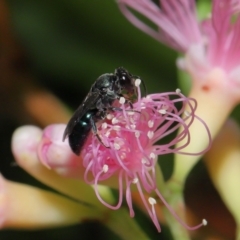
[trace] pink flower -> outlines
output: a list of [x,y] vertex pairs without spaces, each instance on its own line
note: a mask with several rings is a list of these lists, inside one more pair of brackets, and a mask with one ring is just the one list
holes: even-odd
[[[186,52],[190,45],[197,43],[202,41],[202,37],[197,20],[195,5],[195,0],[159,0],[159,6],[151,0],[118,0],[119,7],[122,12],[131,23],[157,40],[165,44],[178,51],[182,52]],[[155,28],[145,23],[137,17],[130,9],[135,11],[139,13],[148,19],[154,24]]]
[[[239,62],[240,50],[240,21],[239,16],[240,4],[240,0],[213,0],[211,17],[201,22],[197,20],[195,0],[160,0],[158,5],[150,0],[118,0],[120,10],[134,25],[159,41],[180,52],[189,53],[185,62],[180,62],[178,65],[194,74],[195,71],[200,74],[203,70],[206,75],[212,68],[217,67],[221,68],[228,73],[235,83],[239,84],[236,77],[240,74]],[[154,28],[140,20],[131,10],[134,10],[150,20],[156,27]]]
[[225,69],[226,72],[231,72],[234,68],[239,67],[240,45],[240,20],[239,16],[240,6],[240,0],[214,0],[212,8],[212,15],[211,19],[206,20],[202,22],[203,35],[207,36],[207,57],[209,61],[212,65],[211,67],[219,67]]
[[[38,155],[43,165],[50,169],[53,169],[62,175],[74,177],[79,178],[82,174],[80,165],[81,163],[79,157],[73,154],[71,150],[68,145],[62,141],[62,133],[66,127],[65,124],[53,124],[45,128],[42,135],[42,139],[38,147]],[[68,168],[65,167],[67,164]]]
[[[119,6],[122,12],[133,24],[159,41],[184,54],[177,62],[178,67],[189,73],[192,81],[189,97],[194,97],[198,103],[197,115],[201,117],[206,123],[210,130],[212,138],[214,138],[235,106],[240,103],[240,20],[239,16],[240,10],[240,0],[212,0],[212,10],[209,17],[200,22],[197,18],[195,0],[160,0],[159,5],[150,0],[118,0]],[[172,178],[177,180],[183,184],[190,170],[199,158],[198,156],[183,157],[176,154]],[[197,125],[193,124],[190,131],[192,137],[192,141],[184,150],[188,152],[198,152],[206,147],[208,143],[208,139],[203,131],[199,130]],[[157,27],[155,28],[151,27],[138,18],[136,12],[148,19]],[[186,85],[185,78],[182,78],[181,84]]]
[[[190,139],[189,128],[196,119],[202,123],[210,139],[210,135],[207,127],[203,121],[195,115],[197,104],[195,100],[191,98],[186,98],[180,91],[147,95],[149,96],[141,99],[140,89],[138,89],[139,96],[138,101],[134,104],[133,109],[124,104],[124,98],[120,98],[120,103],[123,111],[118,111],[110,112],[104,120],[97,123],[98,133],[102,140],[104,145],[99,141],[95,135],[91,133],[88,138],[81,153],[82,163],[85,170],[84,175],[85,182],[94,186],[96,195],[100,202],[109,208],[115,210],[121,208],[124,193],[128,205],[131,217],[134,216],[131,193],[132,186],[135,185],[150,217],[158,230],[161,231],[160,226],[156,215],[154,205],[158,202],[152,197],[146,198],[144,193],[151,195],[157,196],[180,223],[186,228],[190,230],[194,230],[205,224],[205,221],[200,225],[193,227],[187,226],[178,216],[164,199],[157,187],[156,176],[156,166],[158,156],[170,153],[195,154],[202,154],[206,149],[198,153],[186,153],[181,150],[190,143]],[[52,152],[59,148],[53,145],[63,145],[55,139],[61,139],[61,134],[64,130],[62,126],[55,125],[44,130],[43,138],[42,142],[53,142],[45,149],[44,144],[40,144],[39,155],[41,161],[48,162],[48,167],[55,168],[55,159],[51,160]],[[119,199],[117,205],[112,205],[105,201],[100,194],[98,188],[99,184],[105,184],[104,180],[114,179],[116,176],[118,179]],[[181,126],[181,131],[171,141],[167,142],[164,137],[176,132]],[[65,167],[69,168],[70,158],[63,154],[63,158],[60,162],[65,163]],[[180,142],[183,144],[175,148],[173,147]],[[58,128],[59,132],[54,130],[54,128]],[[184,110],[188,107],[188,113]],[[176,104],[181,105],[179,109]],[[52,133],[52,136],[46,132]],[[53,147],[53,151],[49,150]]]

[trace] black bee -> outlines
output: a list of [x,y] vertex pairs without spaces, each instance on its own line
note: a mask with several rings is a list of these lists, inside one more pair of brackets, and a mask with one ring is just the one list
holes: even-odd
[[[101,143],[104,145],[99,135],[98,135],[96,123],[98,121],[105,118],[107,114],[111,111],[121,111],[121,108],[114,106],[114,102],[122,97],[126,99],[126,104],[129,104],[132,109],[132,104],[137,100],[137,88],[135,85],[135,80],[140,78],[129,73],[126,69],[120,67],[115,70],[115,73],[107,73],[100,76],[91,87],[90,91],[82,103],[75,112],[72,117],[68,123],[63,135],[63,141],[68,137],[69,144],[73,152],[77,155],[79,155],[83,146],[87,139],[89,133],[91,129]],[[143,86],[146,93],[146,88],[144,84]]]

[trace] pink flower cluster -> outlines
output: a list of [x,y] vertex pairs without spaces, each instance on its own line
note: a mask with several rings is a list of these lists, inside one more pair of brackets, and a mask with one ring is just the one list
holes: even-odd
[[[195,227],[189,227],[177,216],[156,187],[156,167],[158,156],[163,154],[174,153],[188,154],[181,151],[189,144],[190,140],[189,128],[195,120],[201,121],[210,139],[210,134],[208,128],[200,118],[195,115],[197,104],[194,99],[185,97],[180,91],[154,94],[141,98],[140,88],[138,86],[138,101],[133,105],[133,109],[125,103],[125,99],[121,97],[119,101],[121,105],[122,111],[118,111],[110,112],[104,120],[97,122],[98,133],[102,140],[104,145],[100,142],[94,134],[90,133],[88,138],[81,153],[81,158],[74,158],[69,152],[68,144],[60,142],[61,134],[64,130],[62,125],[54,125],[47,128],[44,132],[42,142],[39,148],[39,155],[40,159],[43,163],[51,168],[58,168],[56,162],[60,162],[61,168],[70,168],[69,172],[73,171],[74,165],[80,168],[79,173],[85,168],[83,178],[87,184],[93,184],[96,195],[100,202],[109,208],[115,210],[121,207],[124,194],[130,212],[130,216],[134,217],[134,212],[132,202],[131,189],[134,184],[138,191],[146,209],[153,222],[159,231],[161,230],[156,214],[154,206],[157,202],[153,197],[146,198],[144,193],[153,194],[158,197],[164,204],[180,222],[185,228],[193,230],[203,225],[201,224]],[[119,199],[117,205],[111,205],[105,201],[99,193],[98,188],[98,184],[104,184],[104,180],[111,179],[111,177],[118,177]],[[177,133],[177,135],[167,142],[165,138],[169,135]],[[61,130],[60,134],[53,130],[55,127]],[[179,142],[183,143],[176,148],[173,147]],[[62,150],[68,148],[67,153],[62,154]],[[51,136],[48,131],[58,136],[57,137]],[[206,149],[201,152],[191,154],[202,154]],[[56,144],[61,146],[59,148],[53,145]],[[59,152],[55,156],[52,152]],[[76,169],[73,175],[76,178]],[[52,138],[55,141],[53,143],[51,147]],[[82,166],[79,166],[79,161],[81,161]],[[54,156],[58,158],[54,161]],[[62,155],[64,160],[60,159]]]
[[[188,130],[195,118],[196,103],[193,99],[189,99],[177,92],[172,92],[160,94],[152,94],[138,101],[134,106],[134,111],[129,108],[125,108],[124,103],[122,106],[123,112],[118,112],[110,113],[105,121],[100,124],[98,128],[99,133],[105,145],[110,146],[110,148],[105,147],[94,137],[89,138],[82,153],[83,165],[86,169],[84,179],[88,184],[94,184],[97,197],[104,205],[112,209],[117,209],[121,206],[123,198],[123,193],[125,190],[126,199],[130,212],[130,216],[133,217],[134,213],[131,196],[131,186],[136,185],[142,200],[152,220],[160,232],[160,227],[154,209],[155,199],[151,197],[147,200],[144,195],[143,190],[149,193],[154,192],[164,203],[167,208],[172,212],[171,208],[163,198],[156,186],[156,182],[155,169],[158,156],[163,154],[174,153],[181,153],[181,149],[190,143],[190,136]],[[104,201],[98,193],[98,184],[114,175],[118,175],[119,183],[119,200],[116,206],[110,205]],[[160,144],[157,142],[164,139],[165,137],[179,129],[182,126],[182,131],[170,142]],[[179,148],[173,148],[177,143],[184,140],[186,141]],[[176,103],[182,103],[181,108],[177,110]],[[191,112],[183,112],[187,105]],[[92,176],[92,180],[88,180],[88,176]],[[170,97],[177,97],[171,100]],[[183,119],[180,115],[184,115]]]

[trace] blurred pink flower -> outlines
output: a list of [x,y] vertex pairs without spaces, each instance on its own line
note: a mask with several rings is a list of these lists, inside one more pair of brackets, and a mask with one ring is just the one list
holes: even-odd
[[[122,12],[133,24],[159,41],[176,50],[184,54],[176,61],[179,68],[189,73],[192,81],[190,85],[189,79],[182,75],[181,84],[184,86],[191,86],[189,97],[194,97],[198,103],[197,115],[201,117],[205,122],[210,130],[213,139],[217,134],[235,106],[240,103],[240,20],[239,16],[240,10],[240,0],[212,0],[212,9],[207,18],[202,21],[198,20],[197,15],[196,0],[161,0],[157,1],[145,0],[118,0],[119,7]],[[184,183],[189,172],[197,161],[199,160],[199,156],[182,157],[181,155],[175,155],[174,168],[172,179],[177,179],[179,183]],[[197,152],[206,147],[208,143],[208,139],[203,131],[199,130],[198,126],[193,124],[190,131],[192,138],[191,143],[186,147],[185,151],[190,152]],[[204,4],[203,0],[200,4]]]
[[[216,67],[221,68],[229,75],[230,80],[239,85],[239,81],[240,69],[239,65],[240,53],[240,21],[239,17],[240,5],[240,0],[212,0],[212,11],[210,17],[201,22],[197,18],[195,0],[160,0],[158,5],[150,0],[118,0],[120,9],[130,22],[140,29],[159,41],[180,52],[187,54],[186,60],[178,62],[179,66],[189,71],[192,75],[207,74],[212,69]],[[153,27],[145,23],[135,15],[136,11],[151,21],[156,26]]]
[[[154,38],[159,41],[178,51],[182,52],[186,52],[191,44],[201,42],[202,38],[201,32],[196,17],[195,0],[159,0],[159,7],[153,0],[118,0],[119,7],[122,12],[129,21],[134,25]],[[154,27],[149,25],[144,22],[134,14],[134,11],[139,13],[143,16],[150,20],[154,25]]]
[[[204,122],[194,114],[198,103],[192,98],[186,98],[180,91],[155,94],[151,94],[141,99],[140,88],[138,101],[134,104],[132,109],[124,104],[124,98],[120,98],[120,103],[123,111],[118,111],[110,112],[104,120],[97,123],[98,133],[102,140],[104,145],[100,142],[95,135],[91,133],[88,138],[81,153],[81,158],[73,160],[72,156],[68,154],[70,148],[67,145],[67,141],[63,143],[61,141],[64,129],[64,125],[53,125],[46,128],[43,134],[42,142],[39,146],[39,156],[43,164],[51,168],[58,168],[56,162],[60,163],[61,167],[65,166],[66,170],[64,174],[70,176],[74,165],[79,167],[79,161],[82,161],[83,169],[81,165],[75,172],[85,170],[84,174],[80,178],[84,177],[85,182],[94,186],[96,195],[100,202],[109,208],[115,210],[121,208],[124,192],[125,194],[131,217],[134,216],[131,193],[131,187],[135,185],[150,217],[158,230],[161,230],[156,214],[154,206],[157,202],[153,197],[145,198],[144,193],[152,194],[160,199],[167,208],[182,225],[189,230],[193,230],[203,225],[205,222],[194,227],[187,226],[178,216],[164,199],[157,187],[156,178],[156,167],[158,155],[173,153],[192,154],[183,152],[182,149],[189,144],[190,140],[189,128],[195,119],[199,120],[204,126],[210,139],[210,134],[208,129]],[[98,188],[99,184],[105,184],[104,180],[113,179],[114,177],[118,178],[119,199],[117,205],[112,205],[105,201],[100,195]],[[181,127],[181,131],[172,140],[168,141],[164,137],[176,132]],[[60,154],[60,160],[56,160],[54,151]],[[66,155],[61,153],[64,148],[68,148]],[[199,153],[191,153],[194,155],[201,154],[207,150],[207,148]],[[179,142],[183,143],[180,146],[173,148]],[[188,107],[188,113],[184,110]]]

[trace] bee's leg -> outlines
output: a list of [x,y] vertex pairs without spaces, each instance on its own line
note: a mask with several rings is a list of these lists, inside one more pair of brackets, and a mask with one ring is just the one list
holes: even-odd
[[[110,107],[109,110],[114,111],[123,111],[122,108],[116,107]],[[141,113],[139,111],[132,109],[127,109],[124,111],[128,112],[132,112]]]
[[133,103],[129,100],[125,98],[126,105],[127,103],[129,105],[131,109],[125,111],[129,112],[133,112],[140,113],[140,111],[134,110],[133,107]]
[[132,102],[127,99],[125,99],[127,104],[129,104],[130,108],[133,109],[133,105]]
[[131,109],[133,109],[133,105],[131,101],[125,98],[124,97],[125,101],[126,102],[124,103],[129,105]]
[[105,145],[102,140],[98,133],[96,124],[93,118],[92,117],[91,115],[90,120],[90,121],[92,128],[94,134],[102,145],[103,145],[107,148],[111,148],[110,147]]
[[109,110],[114,111],[123,111],[121,108],[117,107],[109,107]]

